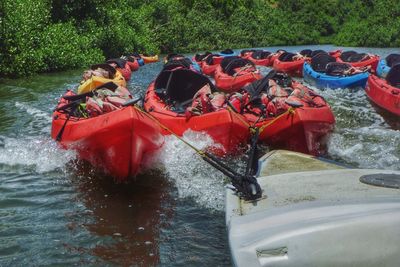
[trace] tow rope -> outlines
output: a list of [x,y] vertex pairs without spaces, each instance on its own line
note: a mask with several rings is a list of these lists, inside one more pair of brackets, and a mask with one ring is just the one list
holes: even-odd
[[256,150],[256,145],[258,137],[258,134],[254,135],[253,136],[251,149],[249,151],[249,157],[248,164],[246,168],[246,172],[244,175],[238,173],[230,167],[215,156],[210,153],[206,151],[200,150],[178,135],[162,123],[155,117],[138,106],[136,105],[132,105],[135,109],[146,116],[152,120],[157,124],[163,129],[167,131],[173,135],[196,152],[205,161],[215,168],[220,171],[229,178],[236,192],[239,196],[245,200],[255,200],[261,198],[262,192],[260,185],[258,183],[256,178],[252,172],[253,170],[253,162]]

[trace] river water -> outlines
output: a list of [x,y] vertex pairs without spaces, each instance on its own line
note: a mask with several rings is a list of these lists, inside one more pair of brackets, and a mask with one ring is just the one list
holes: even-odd
[[[50,139],[51,115],[59,97],[67,88],[74,88],[79,81],[82,70],[48,74],[15,80],[0,80],[0,266],[223,266],[231,266],[224,221],[224,177],[203,162],[190,150],[174,138],[170,137],[161,151],[153,169],[141,174],[136,181],[125,184],[114,184],[110,178],[98,173],[87,164],[78,161],[74,152],[62,150]],[[327,157],[354,167],[391,169],[400,170],[400,134],[398,121],[372,106],[367,99],[363,90],[340,89],[336,90],[318,90],[329,102],[336,116],[337,124],[330,141]],[[161,69],[161,63],[146,65],[133,74],[128,88],[137,95],[143,93],[149,83]],[[207,136],[188,131],[186,138],[200,147],[213,142]],[[358,51],[375,53],[383,56],[399,50],[392,49],[354,48]],[[331,46],[307,46],[313,49],[333,50],[338,48]],[[289,51],[298,51],[307,47],[282,47]],[[266,48],[274,52],[277,47]],[[241,165],[240,160],[236,159],[236,165]]]

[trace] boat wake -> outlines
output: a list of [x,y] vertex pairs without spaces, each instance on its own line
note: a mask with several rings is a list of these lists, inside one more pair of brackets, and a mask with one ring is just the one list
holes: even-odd
[[[220,211],[224,209],[224,185],[226,182],[225,177],[222,173],[215,169],[203,160],[195,151],[191,149],[180,140],[173,136],[167,136],[166,141],[160,152],[157,156],[156,161],[167,178],[175,184],[180,198],[189,198],[194,200],[197,204],[210,209]],[[214,145],[213,140],[207,134],[191,131],[185,131],[183,138],[198,149],[202,149]]]

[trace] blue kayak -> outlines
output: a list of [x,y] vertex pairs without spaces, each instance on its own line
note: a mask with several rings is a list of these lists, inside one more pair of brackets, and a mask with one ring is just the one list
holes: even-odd
[[145,63],[143,59],[141,58],[138,59],[139,66],[143,66]]
[[387,59],[381,59],[378,64],[377,67],[376,72],[377,76],[382,77],[380,78],[385,78],[388,73],[389,72],[391,68],[387,65],[386,60]]
[[219,55],[224,57],[229,56],[235,56],[236,54],[233,50],[229,49],[225,49],[227,50],[221,51],[218,53]]
[[305,62],[303,66],[303,74],[304,80],[313,85],[320,88],[326,88],[335,89],[340,88],[357,87],[361,87],[365,88],[365,87],[369,74],[368,72],[357,74],[350,76],[332,76],[322,73],[314,71],[309,63]]
[[195,71],[201,74],[202,72],[202,70],[200,66],[196,61],[192,60],[190,61],[193,63],[191,63],[194,70],[197,70]]

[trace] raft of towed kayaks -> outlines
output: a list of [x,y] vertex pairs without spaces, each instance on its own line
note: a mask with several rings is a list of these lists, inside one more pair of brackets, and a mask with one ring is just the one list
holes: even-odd
[[[136,53],[127,54],[119,58],[109,59],[104,63],[91,66],[83,75],[82,80],[75,93],[71,90],[62,96],[53,115],[52,135],[63,147],[77,150],[81,158],[121,181],[135,175],[145,167],[146,158],[154,156],[163,143],[165,135],[183,136],[186,131],[191,130],[206,133],[214,140],[215,144],[206,149],[219,156],[227,156],[242,153],[249,143],[257,128],[257,142],[266,144],[273,148],[282,148],[314,155],[326,154],[327,142],[335,124],[335,119],[329,104],[315,91],[290,76],[304,76],[305,81],[318,87],[331,88],[365,87],[368,98],[380,107],[400,117],[400,64],[400,55],[389,55],[385,60],[379,60],[379,56],[346,51],[303,50],[298,53],[292,53],[282,50],[272,52],[265,50],[244,50],[239,53],[227,49],[217,53],[196,54],[192,59],[179,54],[170,54],[165,57],[162,69],[150,84],[142,100],[134,99],[126,86],[134,71],[144,64],[157,62],[159,57]],[[257,66],[272,67],[268,75],[263,76]],[[207,76],[214,77],[214,83]]]

